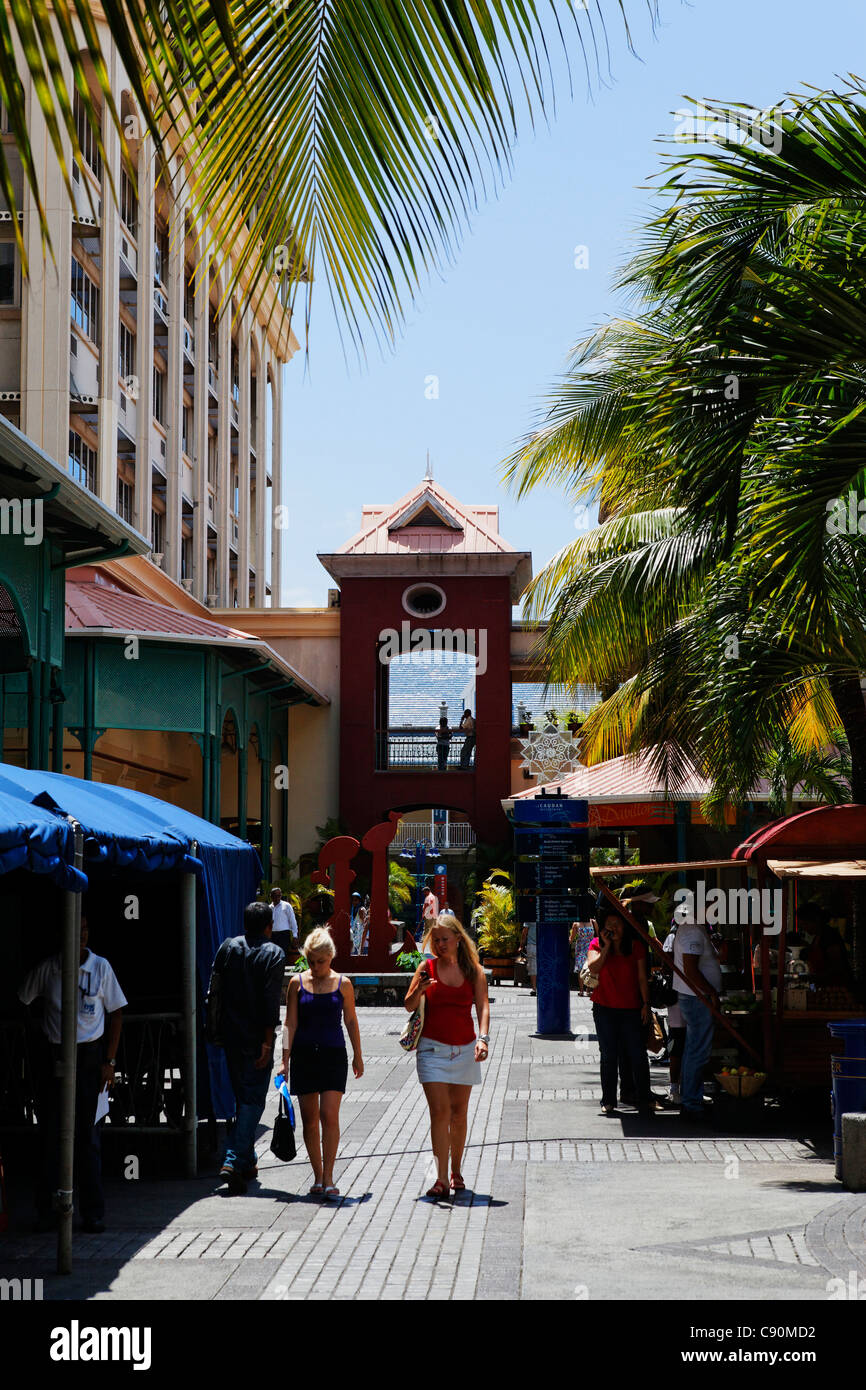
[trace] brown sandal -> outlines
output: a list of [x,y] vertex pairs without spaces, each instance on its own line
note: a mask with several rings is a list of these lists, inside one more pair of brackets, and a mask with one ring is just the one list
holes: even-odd
[[455,1191],[463,1191],[466,1189],[466,1185],[461,1175],[452,1172],[451,1177],[451,1189]]
[[448,1185],[442,1180],[437,1180],[430,1189],[428,1189],[425,1195],[428,1197],[435,1198],[448,1195]]

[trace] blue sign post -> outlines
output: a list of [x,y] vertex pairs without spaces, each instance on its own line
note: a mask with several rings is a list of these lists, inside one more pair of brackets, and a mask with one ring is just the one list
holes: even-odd
[[570,1024],[570,925],[577,915],[579,895],[587,889],[589,879],[588,803],[559,796],[546,796],[514,803],[515,881],[519,922],[536,924],[537,976],[537,1030],[539,1036],[572,1036]]

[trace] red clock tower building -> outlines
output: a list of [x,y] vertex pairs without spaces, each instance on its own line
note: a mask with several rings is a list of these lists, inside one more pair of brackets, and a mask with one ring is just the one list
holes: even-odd
[[[514,550],[498,532],[498,506],[462,505],[429,476],[393,505],[364,505],[360,530],[335,553],[318,556],[340,588],[340,815],[347,832],[357,838],[391,813],[436,808],[468,818],[479,841],[494,843],[507,839],[508,825],[500,803],[510,792],[511,682],[511,611],[531,576],[531,554]],[[444,690],[451,741],[436,740]],[[464,704],[475,720],[475,745],[459,727]],[[454,698],[460,684],[474,704]]]

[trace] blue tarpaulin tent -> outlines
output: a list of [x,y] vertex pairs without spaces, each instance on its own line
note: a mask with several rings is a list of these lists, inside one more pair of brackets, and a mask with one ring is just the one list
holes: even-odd
[[[196,965],[203,992],[207,987],[211,963],[221,940],[241,933],[243,907],[254,899],[262,874],[261,861],[254,847],[200,817],[140,792],[58,774],[1,764],[0,769],[0,873],[19,867],[53,873],[57,882],[78,891],[86,888],[86,871],[99,865],[127,868],[133,872],[198,871],[196,902]],[[217,1118],[227,1118],[235,1110],[222,1052],[209,1049],[212,1100]],[[77,820],[85,836],[84,874],[74,883],[72,838],[66,815]],[[195,859],[189,853],[194,840],[198,846]]]

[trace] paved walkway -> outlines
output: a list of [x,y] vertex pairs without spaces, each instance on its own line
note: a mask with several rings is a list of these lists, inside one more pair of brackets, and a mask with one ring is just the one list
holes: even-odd
[[[75,1274],[63,1280],[53,1275],[54,1239],[11,1231],[0,1243],[0,1274],[45,1278],[45,1297],[196,1299],[651,1298],[828,1299],[828,1281],[866,1275],[866,1200],[844,1192],[833,1176],[829,1126],[816,1139],[776,1127],[758,1135],[725,1136],[715,1131],[683,1138],[674,1112],[644,1121],[635,1113],[608,1120],[598,1113],[598,1061],[588,1000],[571,997],[575,1043],[534,1039],[535,1003],[526,992],[500,986],[494,993],[491,1052],[482,1086],[473,1093],[464,1174],[469,1190],[453,1201],[431,1202],[421,1196],[433,1178],[426,1104],[411,1060],[396,1044],[406,1012],[391,1007],[359,1010],[367,1070],[361,1082],[351,1082],[342,1110],[343,1136],[336,1177],[345,1199],[329,1206],[306,1196],[312,1175],[302,1157],[287,1166],[272,1158],[264,1135],[259,1179],[244,1196],[228,1196],[215,1179],[116,1182],[108,1188],[109,1233],[76,1237]],[[274,1092],[264,1119],[270,1126],[276,1105]]]

